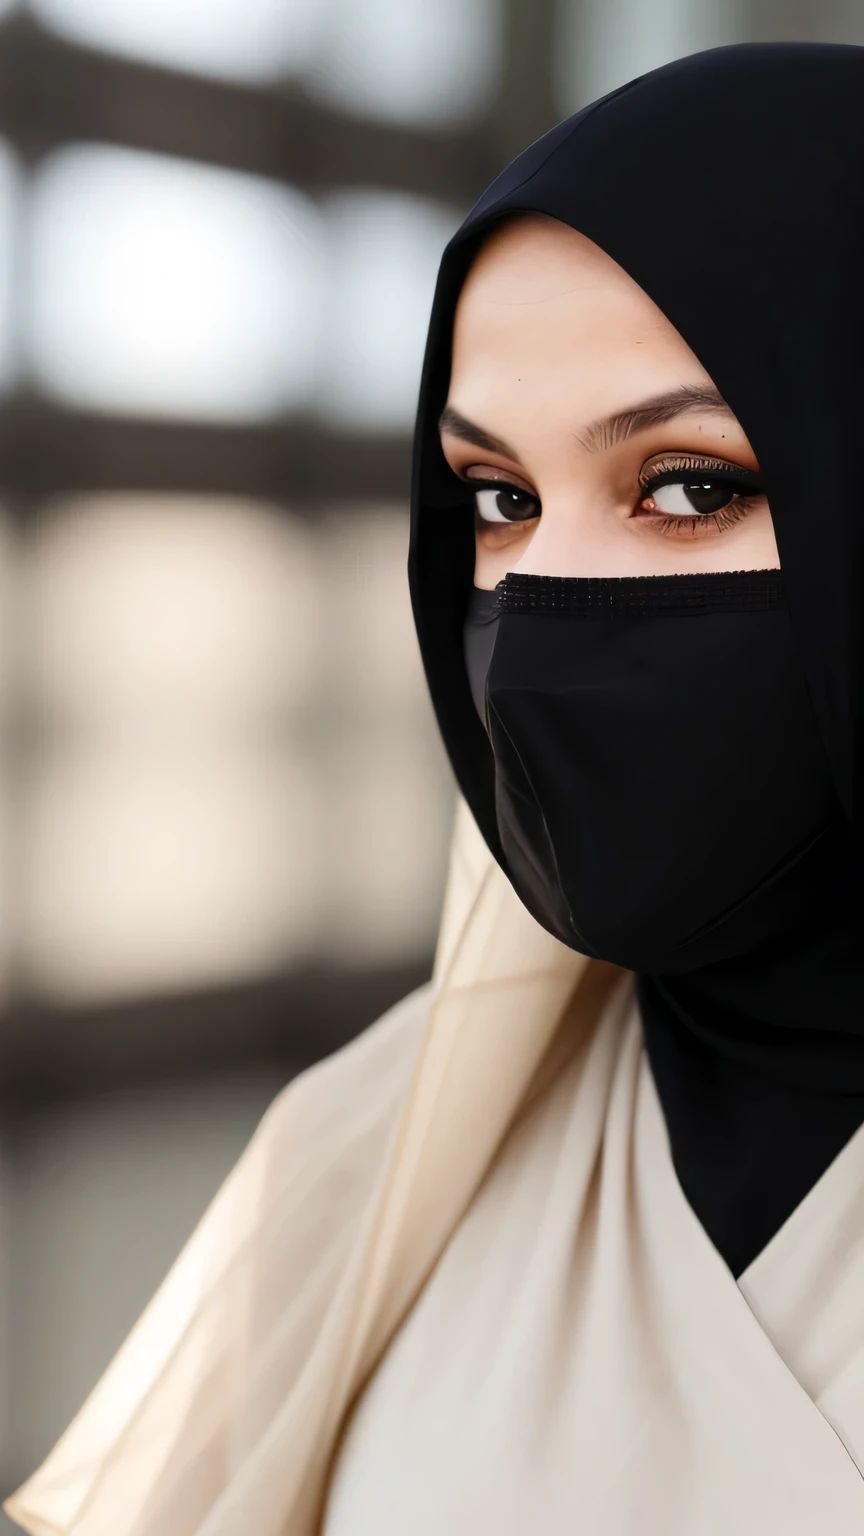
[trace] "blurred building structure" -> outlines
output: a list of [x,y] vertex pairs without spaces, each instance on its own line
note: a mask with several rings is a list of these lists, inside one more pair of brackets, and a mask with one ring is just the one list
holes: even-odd
[[0,1477],[6,1489],[32,1468],[74,1411],[171,1261],[274,1094],[294,1072],[338,1046],[430,972],[453,798],[416,655],[404,574],[411,425],[427,314],[440,251],[466,209],[510,157],[568,112],[646,69],[700,48],[751,38],[864,42],[862,0],[400,0],[0,0]]

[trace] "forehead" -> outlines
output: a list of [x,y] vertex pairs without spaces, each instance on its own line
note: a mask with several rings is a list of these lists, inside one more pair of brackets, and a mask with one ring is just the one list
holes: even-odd
[[460,393],[493,390],[496,394],[516,383],[552,391],[565,371],[571,382],[581,377],[595,386],[625,364],[652,384],[659,370],[674,376],[704,373],[686,343],[652,300],[618,264],[589,239],[556,219],[525,215],[509,220],[486,239],[470,268],[455,310],[451,383]]

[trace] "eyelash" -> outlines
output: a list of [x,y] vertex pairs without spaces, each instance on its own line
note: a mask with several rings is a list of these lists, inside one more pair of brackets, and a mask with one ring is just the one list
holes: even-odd
[[[698,458],[680,455],[655,464],[651,474],[639,478],[640,502],[662,485],[686,483],[687,474],[700,474],[729,485],[731,489],[742,486],[751,490],[750,497],[736,491],[736,499],[713,513],[695,513],[691,515],[645,514],[641,520],[651,523],[661,534],[696,535],[696,531],[710,523],[720,533],[742,520],[753,511],[763,493],[753,472],[725,461],[706,457]],[[504,479],[481,480],[465,476],[464,481],[476,492],[482,490],[509,490],[539,503],[530,493]],[[522,521],[529,522],[534,518],[506,520],[502,523],[480,517],[479,521],[488,527],[514,525]]]
[[743,498],[738,501],[713,513],[661,517],[657,514],[644,516],[642,521],[650,522],[662,534],[671,534],[680,535],[683,530],[694,536],[697,529],[712,523],[719,533],[724,531],[745,518],[754,508],[757,502]]
[[[685,455],[674,455],[654,465],[650,475],[638,477],[642,500],[662,485],[686,483],[687,475],[702,475],[708,480],[726,484],[735,493],[736,499],[713,513],[695,513],[691,516],[647,515],[644,520],[650,521],[661,534],[687,532],[694,536],[697,529],[712,523],[718,532],[722,532],[742,520],[753,511],[762,493],[757,476],[752,472],[723,460],[709,457],[693,457]],[[751,496],[742,493],[742,488],[750,490]]]

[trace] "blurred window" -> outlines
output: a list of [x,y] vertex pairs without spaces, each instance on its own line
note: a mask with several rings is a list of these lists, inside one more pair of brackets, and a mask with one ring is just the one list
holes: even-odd
[[450,128],[482,119],[490,108],[500,72],[501,0],[368,0],[319,0],[321,19],[319,54],[308,85],[314,92],[345,111],[400,123]]
[[322,706],[340,723],[352,721],[373,736],[383,722],[426,722],[429,707],[406,577],[408,534],[404,505],[349,505],[330,509],[321,520],[320,547],[322,565],[327,573],[328,609],[332,620],[322,627]]
[[18,162],[8,142],[0,138],[0,392],[6,392],[14,380],[18,363],[17,330],[17,316],[15,310],[15,280],[20,251],[21,229],[21,182]]
[[[0,330],[0,443],[9,521],[0,528],[0,988],[6,944],[21,997],[49,1005],[45,1017],[285,976],[330,978],[345,966],[383,985],[432,954],[452,815],[453,790],[422,676],[406,582],[409,447],[430,304],[441,252],[494,166],[505,0],[22,0],[20,20],[2,0],[3,44],[21,81],[0,116]],[[14,880],[9,877],[6,825],[13,827]],[[5,892],[15,903],[3,928]]]
[[313,44],[321,0],[31,0],[32,8],[42,22],[74,41],[126,56],[230,80],[255,82],[280,77],[307,58]]
[[449,782],[425,694],[405,579],[407,527],[402,508],[354,505],[306,523],[278,509],[234,499],[105,495],[56,502],[31,522],[25,547],[19,633],[38,750],[30,754],[16,816],[24,871],[19,892],[20,962],[31,993],[61,1005],[114,1001],[224,983],[326,958],[330,965],[375,969],[423,959],[432,945],[453,805]]
[[408,529],[403,507],[355,505],[332,509],[322,521],[321,544],[322,567],[327,573],[327,621],[322,632],[323,647],[319,708],[319,744],[316,775],[327,811],[322,821],[321,908],[326,915],[317,938],[318,951],[333,965],[368,969],[424,959],[434,941],[452,817],[452,792],[449,772],[428,702],[406,580]]
[[295,722],[317,679],[316,620],[319,578],[314,541],[306,526],[282,512],[230,500],[108,497],[56,505],[34,523],[26,552],[22,632],[41,744],[28,765],[19,817],[25,868],[21,922],[22,962],[33,992],[63,1002],[155,994],[280,969],[313,949],[317,930],[318,801],[313,765]]
[[330,269],[318,399],[321,415],[335,424],[363,429],[410,430],[413,423],[430,306],[442,250],[461,220],[456,210],[405,194],[347,189],[329,197],[323,207],[328,229]]
[[315,531],[283,509],[229,497],[103,495],[61,501],[42,510],[27,532],[22,611],[29,693],[38,717],[56,735],[145,736],[157,731],[169,737],[203,738],[212,749],[227,741],[272,735],[274,724],[294,718],[316,688],[319,667],[318,618],[320,572]]
[[6,1004],[13,957],[17,893],[12,861],[17,851],[12,795],[16,757],[16,714],[20,701],[18,695],[22,641],[18,626],[20,566],[18,545],[11,520],[5,508],[0,510],[0,1008]]
[[105,147],[71,146],[54,154],[37,175],[32,193],[27,338],[31,365],[41,386],[61,399],[100,410],[218,421],[254,421],[302,402],[310,388],[317,343],[321,231],[314,205],[298,192],[259,179],[158,156]]
[[254,746],[208,753],[201,744],[131,743],[119,739],[106,744],[68,743],[62,752],[45,752],[31,765],[16,832],[26,852],[26,876],[19,894],[20,966],[30,992],[41,999],[65,1005],[177,994],[277,972],[308,956],[317,897],[315,875],[316,787],[298,757]]
[[748,0],[642,0],[598,0],[586,5],[583,0],[559,0],[557,11],[558,44],[553,56],[557,103],[562,115],[570,114],[634,78],[692,52],[741,41],[748,33],[752,6]]
[[38,18],[71,40],[121,55],[229,80],[264,83],[300,73],[310,91],[346,112],[400,123],[447,127],[478,120],[488,111],[499,75],[499,0],[314,0],[30,0]]

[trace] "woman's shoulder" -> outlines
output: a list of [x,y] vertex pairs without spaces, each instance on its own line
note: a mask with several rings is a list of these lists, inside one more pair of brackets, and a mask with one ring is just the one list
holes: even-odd
[[310,1137],[329,1145],[332,1151],[340,1144],[347,1150],[356,1139],[366,1137],[376,1125],[386,1126],[392,1119],[407,1088],[427,1024],[433,993],[431,981],[400,1000],[347,1044],[300,1073],[277,1095],[262,1119],[254,1140],[286,1137],[308,1145]]
[[231,1178],[257,1190],[258,1221],[274,1221],[295,1249],[343,1244],[371,1198],[408,1092],[428,1020],[433,992],[431,982],[409,994],[342,1048],[300,1073],[279,1093],[266,1112]]

